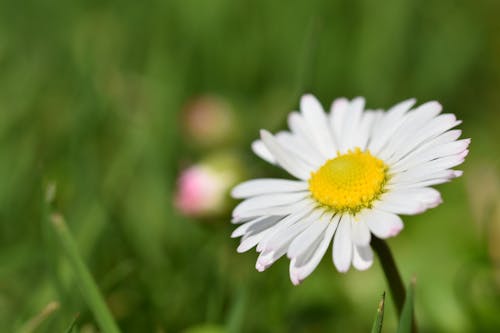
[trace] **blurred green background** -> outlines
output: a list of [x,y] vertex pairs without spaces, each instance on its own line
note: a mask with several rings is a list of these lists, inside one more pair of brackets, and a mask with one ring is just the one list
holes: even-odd
[[[220,154],[229,155],[234,163],[218,163],[236,169],[241,178],[285,175],[253,156],[249,147],[261,127],[274,131],[286,127],[286,114],[297,107],[301,93],[314,92],[327,108],[336,96],[366,96],[368,108],[387,108],[405,98],[416,97],[420,103],[435,98],[462,120],[463,137],[472,137],[471,153],[462,168],[465,176],[441,187],[445,204],[420,216],[405,218],[405,231],[389,242],[405,279],[417,275],[416,304],[417,318],[421,332],[446,332],[497,331],[500,327],[500,196],[499,175],[500,137],[500,45],[498,41],[500,2],[443,0],[335,1],[232,1],[228,0],[130,1],[6,1],[0,1],[0,320],[2,331],[64,332],[78,312],[77,328],[81,332],[98,332],[95,319],[84,300],[80,287],[48,219],[43,197],[47,184],[57,183],[55,209],[64,215],[83,257],[123,332],[369,332],[381,293],[387,289],[377,260],[370,271],[339,274],[327,254],[318,269],[297,288],[288,281],[288,260],[282,259],[263,274],[255,271],[256,252],[236,254],[237,240],[231,239],[230,210],[233,201],[215,215],[193,218],[182,215],[173,205],[178,174],[186,167]],[[223,101],[231,129],[223,140],[209,146],[192,139],[185,130],[185,111],[193,100],[208,95]],[[384,332],[393,332],[397,322],[390,302],[386,312]],[[40,323],[35,322],[48,303],[60,305]]]

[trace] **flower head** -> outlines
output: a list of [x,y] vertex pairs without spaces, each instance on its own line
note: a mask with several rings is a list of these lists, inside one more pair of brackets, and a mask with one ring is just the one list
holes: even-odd
[[431,186],[447,182],[463,173],[452,168],[462,163],[468,152],[469,139],[458,140],[461,131],[453,128],[462,123],[452,114],[441,114],[442,106],[436,102],[429,102],[414,108],[415,100],[405,100],[386,111],[378,110],[364,110],[364,98],[347,99],[341,98],[334,101],[328,115],[313,95],[306,95],[301,98],[300,112],[293,112],[288,116],[289,131],[283,131],[273,135],[262,129],[261,138],[252,144],[253,151],[263,159],[284,169],[298,180],[278,179],[257,179],[244,182],[235,187],[232,192],[234,198],[244,199],[233,211],[233,223],[240,224],[231,237],[243,236],[238,251],[243,252],[256,246],[259,253],[256,268],[261,272],[286,253],[290,260],[290,279],[297,285],[316,268],[333,239],[333,262],[338,271],[347,272],[351,265],[360,270],[368,269],[374,260],[370,243],[372,235],[384,239],[398,234],[404,228],[400,215],[415,215],[442,203],[440,193]]

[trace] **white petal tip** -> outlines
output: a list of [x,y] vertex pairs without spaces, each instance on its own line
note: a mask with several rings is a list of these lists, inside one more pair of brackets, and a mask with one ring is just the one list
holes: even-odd
[[429,101],[428,103],[424,103],[429,106],[437,109],[442,110],[442,104],[437,101]]
[[365,262],[362,264],[358,264],[356,268],[359,271],[365,271],[369,269],[373,264],[373,260],[367,262]]
[[341,268],[337,267],[337,269],[339,273],[343,273],[344,274],[348,272],[349,268],[350,267],[345,268]]
[[312,100],[316,100],[315,96],[314,95],[310,93],[307,93],[301,96],[301,102],[307,102]]
[[429,208],[434,208],[438,206],[443,203],[443,202],[442,198],[440,198],[436,200],[435,201],[428,204],[427,207],[427,208],[431,209]]
[[268,137],[271,136],[271,133],[268,131],[264,129],[262,129],[259,131],[261,139],[265,140],[264,139],[264,137]]
[[238,247],[237,250],[238,253],[243,253],[251,249],[252,248],[248,246],[248,242],[242,241]]
[[388,235],[388,237],[393,237],[397,235],[402,231],[403,227],[403,225],[399,226],[395,226],[390,229]]
[[348,103],[348,99],[344,97],[340,97],[340,98],[335,99],[332,104],[333,107],[336,107],[342,105],[346,105],[344,104]]
[[461,170],[454,170],[453,173],[454,177],[459,177],[463,175],[463,171]]
[[290,279],[293,285],[297,286],[298,285],[303,281],[303,279],[301,275],[299,270],[294,266],[295,264],[295,259],[292,259],[291,263],[290,264]]
[[255,267],[257,271],[261,272],[265,271],[266,267],[267,266],[262,265],[258,260]]
[[239,195],[239,190],[237,185],[236,187],[232,188],[230,194],[231,197],[235,199],[241,199],[241,197]]
[[238,228],[234,230],[231,234],[230,238],[236,238],[242,236],[242,235],[239,229],[241,228]]

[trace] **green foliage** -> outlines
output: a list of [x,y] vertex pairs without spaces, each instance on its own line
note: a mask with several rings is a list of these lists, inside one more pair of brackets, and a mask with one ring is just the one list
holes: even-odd
[[51,218],[54,229],[62,245],[65,254],[70,264],[81,293],[86,301],[89,308],[94,315],[103,333],[118,333],[120,332],[115,322],[106,305],[100,292],[86,266],[82,259],[74,239],[67,227],[63,217],[55,213]]
[[414,297],[415,279],[413,279],[408,286],[406,292],[406,296],[399,323],[397,333],[410,333],[414,332],[415,323],[414,316]]
[[74,318],[66,330],[65,333],[71,333],[76,332],[75,328],[77,323],[78,317],[79,316],[75,316]]

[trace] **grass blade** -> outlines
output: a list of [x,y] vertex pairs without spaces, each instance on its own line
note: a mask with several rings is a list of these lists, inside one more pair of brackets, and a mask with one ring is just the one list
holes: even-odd
[[74,318],[72,322],[70,324],[65,332],[66,333],[73,333],[73,329],[75,328],[77,321],[79,317],[79,314],[77,314]]
[[35,331],[40,325],[56,311],[60,308],[60,304],[56,301],[52,301],[46,305],[42,311],[28,321],[19,331],[19,332],[24,333],[31,333]]
[[66,224],[63,217],[59,214],[53,214],[51,217],[51,222],[62,245],[65,253],[73,270],[76,279],[80,287],[82,294],[90,309],[94,315],[99,326],[104,333],[119,333],[120,331],[111,314],[96,284],[82,259],[78,250],[77,245]]
[[385,302],[385,292],[384,292],[378,306],[377,312],[372,328],[371,333],[380,333],[382,329],[383,323],[384,312]]

